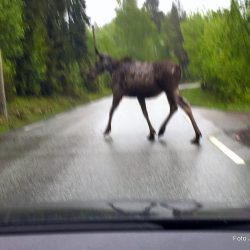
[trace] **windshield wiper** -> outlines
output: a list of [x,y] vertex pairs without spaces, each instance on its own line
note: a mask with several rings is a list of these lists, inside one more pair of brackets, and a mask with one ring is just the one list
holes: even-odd
[[[111,202],[108,203],[109,207],[119,214],[125,216],[131,215],[136,216],[142,216],[144,217],[157,215],[158,210],[161,210],[162,213],[167,212],[167,213],[171,212],[173,217],[180,217],[186,215],[190,215],[199,210],[203,207],[202,204],[196,201],[185,203],[163,202],[156,202],[154,201],[147,204],[141,209],[138,208],[134,210],[129,209],[131,208],[126,208],[126,204],[121,203]],[[168,211],[163,211],[166,210]]]

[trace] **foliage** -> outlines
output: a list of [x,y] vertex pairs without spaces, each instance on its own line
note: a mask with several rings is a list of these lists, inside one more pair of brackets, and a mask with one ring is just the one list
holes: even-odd
[[[24,8],[26,9],[24,19],[24,23],[28,23],[30,25],[25,26],[25,35],[22,41],[23,53],[22,57],[16,59],[16,74],[15,83],[16,91],[18,95],[39,95],[41,90],[41,82],[45,81],[46,77],[47,65],[46,66],[47,52],[48,48],[46,44],[46,30],[44,26],[35,2],[31,0],[24,0]],[[29,8],[25,7],[29,6]]]
[[196,106],[204,107],[213,109],[217,109],[227,111],[250,112],[250,107],[249,102],[250,104],[250,98],[247,100],[238,100],[235,102],[226,102],[215,95],[209,91],[205,91],[199,88],[195,89],[189,89],[181,90],[181,92],[182,96],[186,98],[189,101],[191,105]]
[[[200,13],[194,13],[188,17],[182,8],[179,0],[173,1],[171,12],[165,13],[159,10],[159,0],[145,0],[143,7],[139,8],[136,0],[118,0],[118,6],[116,10],[116,17],[108,24],[102,27],[96,27],[96,34],[97,46],[102,53],[107,53],[115,58],[130,57],[141,60],[157,60],[170,59],[181,65],[184,79],[203,80],[211,91],[222,98],[230,100],[242,98],[248,98],[250,91],[250,0],[231,0],[231,8],[227,10],[220,10],[216,12]],[[106,75],[100,77],[98,81],[90,84],[85,81],[89,67],[95,63],[92,33],[88,27],[89,21],[85,11],[85,0],[0,0],[0,47],[3,53],[5,81],[9,100],[10,93],[22,96],[45,96],[58,94],[63,95],[78,96],[88,92],[100,92],[104,88],[109,87],[110,77]]]
[[22,49],[21,40],[24,34],[22,16],[22,0],[0,0],[0,48],[2,51],[4,67],[4,72],[7,92],[8,98],[14,88],[14,83],[13,81],[15,73],[15,58],[22,56]]
[[11,59],[22,54],[22,48],[20,42],[20,40],[23,36],[23,32],[22,13],[21,8],[22,10],[22,1],[20,0],[1,0],[0,3],[0,14],[1,12],[0,19],[0,45],[2,52],[3,50],[4,58],[7,59]]
[[221,97],[230,100],[247,99],[250,94],[250,73],[249,69],[250,61],[250,34],[249,9],[248,0],[243,4],[235,0],[231,0],[231,9],[208,13],[204,16],[197,14],[191,16],[182,23],[182,29],[184,36],[184,45],[188,52],[190,59],[189,71],[193,78],[202,79],[207,85],[209,89]]
[[120,58],[125,56],[129,56],[141,60],[152,60],[173,59],[178,62],[183,63],[182,57],[184,50],[182,45],[183,41],[182,33],[180,27],[180,21],[184,15],[182,11],[178,10],[174,3],[170,13],[165,14],[159,10],[159,0],[146,0],[145,3],[141,9],[137,6],[137,2],[134,0],[124,0],[119,1],[119,5],[116,11],[116,16],[114,20],[97,31],[97,40],[101,50],[105,51],[116,58]]
[[159,31],[161,30],[162,22],[164,18],[164,14],[163,12],[159,10],[159,0],[146,0],[144,4],[144,6],[149,14],[150,14],[151,19],[152,19]]
[[86,24],[88,24],[88,19],[85,12],[85,0],[46,0],[42,1],[30,0],[0,0],[0,47],[3,51],[4,61],[5,80],[7,87],[12,83],[11,87],[11,91],[21,96],[32,95],[49,95],[58,93],[69,95],[78,93],[85,89],[84,84],[84,76],[87,66]]
[[190,60],[190,62],[188,68],[189,78],[192,79],[202,79],[201,61],[202,63],[204,56],[203,32],[204,33],[205,18],[199,13],[195,13],[181,24],[181,26],[184,37],[185,43],[184,41],[184,46],[188,53]]
[[143,9],[141,10],[138,8],[135,0],[123,0],[118,9],[117,10],[117,15],[114,21],[115,22],[115,26],[116,42],[118,46],[118,54],[121,56],[130,56],[142,60],[152,60],[157,58],[157,38],[158,38],[156,26],[152,21],[146,10]]

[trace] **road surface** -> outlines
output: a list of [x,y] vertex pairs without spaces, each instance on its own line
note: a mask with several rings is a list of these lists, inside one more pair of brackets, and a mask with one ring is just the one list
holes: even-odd
[[[106,126],[111,101],[111,97],[107,97],[56,116],[46,121],[36,123],[0,136],[0,206],[32,203],[83,200],[138,199],[193,199],[203,202],[216,202],[241,205],[250,204],[250,149],[234,140],[224,132],[224,128],[239,130],[244,128],[245,124],[234,117],[222,112],[216,112],[193,108],[194,115],[203,135],[200,147],[189,144],[194,135],[192,127],[184,113],[179,109],[170,122],[162,139],[151,143],[146,139],[148,128],[136,99],[124,98],[114,116],[111,137],[104,138],[102,134]],[[147,101],[149,116],[154,127],[157,131],[170,110],[165,96],[161,94],[158,98]],[[230,150],[229,155],[212,142],[211,137],[216,140]],[[245,162],[239,165],[229,156],[233,153]]]

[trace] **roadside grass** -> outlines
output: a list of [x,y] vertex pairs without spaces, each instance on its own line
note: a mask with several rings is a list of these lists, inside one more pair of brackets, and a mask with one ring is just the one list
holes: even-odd
[[250,112],[250,98],[247,100],[242,101],[240,100],[236,102],[226,102],[221,100],[217,97],[207,91],[205,91],[199,88],[195,89],[189,89],[181,90],[181,94],[186,98],[191,105],[196,106],[204,107],[213,109],[217,109],[225,111],[248,112]]
[[17,97],[11,101],[8,105],[8,112],[9,116],[7,120],[0,116],[0,133],[1,133],[24,126],[25,125],[42,120],[47,119],[57,114],[68,110],[79,105],[84,104],[90,101],[106,96],[110,94],[110,90],[102,90],[102,92],[93,94],[86,94],[76,98],[67,97],[63,96],[45,97]]

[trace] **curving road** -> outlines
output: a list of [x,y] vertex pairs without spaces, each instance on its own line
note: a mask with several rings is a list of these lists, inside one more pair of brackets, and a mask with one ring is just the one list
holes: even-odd
[[[164,138],[151,143],[146,139],[148,128],[136,99],[123,99],[114,116],[111,137],[104,138],[102,134],[107,122],[109,110],[112,98],[108,97],[54,117],[48,120],[30,125],[18,130],[0,136],[0,205],[14,205],[18,203],[52,202],[74,200],[146,199],[195,199],[199,201],[206,201],[240,204],[250,204],[250,149],[229,137],[225,131],[231,131],[243,129],[248,125],[235,116],[221,112],[193,108],[194,115],[203,134],[202,142],[200,147],[189,144],[194,135],[191,125],[181,110],[176,113],[168,125]],[[158,98],[147,101],[149,116],[154,127],[158,130],[169,109],[165,96],[161,94]],[[244,161],[244,165],[238,165],[213,143],[210,135],[231,150]]]

